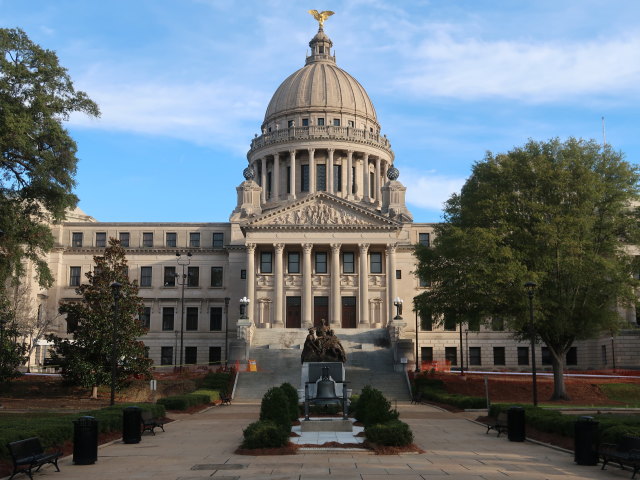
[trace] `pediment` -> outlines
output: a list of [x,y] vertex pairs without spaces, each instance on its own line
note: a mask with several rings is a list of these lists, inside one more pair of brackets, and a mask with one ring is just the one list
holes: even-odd
[[322,229],[326,228],[337,229],[394,229],[398,227],[399,223],[353,203],[326,193],[316,193],[305,198],[265,213],[245,224],[244,229],[280,228],[293,229]]

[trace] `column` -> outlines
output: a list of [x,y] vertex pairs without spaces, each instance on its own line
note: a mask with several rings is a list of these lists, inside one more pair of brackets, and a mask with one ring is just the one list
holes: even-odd
[[275,202],[279,200],[280,192],[280,165],[279,154],[275,152],[273,160],[273,167],[272,190],[272,198]]
[[347,188],[345,194],[347,199],[353,200],[353,185],[354,181],[353,176],[353,151],[349,150],[347,153],[347,166],[346,170],[345,175],[347,179]]
[[377,206],[380,206],[381,202],[381,158],[377,156],[375,166],[375,192],[372,196]]
[[267,187],[266,176],[267,170],[266,157],[262,157],[261,160],[261,184],[262,188],[261,197],[261,201],[263,204],[266,202],[267,192]]
[[311,253],[314,244],[309,243],[307,244],[302,244],[303,250],[303,276],[302,315],[302,319],[301,323],[303,328],[308,328],[313,326],[312,311],[312,306],[313,298],[312,293],[311,276],[312,272]]
[[275,251],[275,267],[274,272],[275,294],[274,326],[279,327],[284,327],[283,316],[283,301],[284,299],[283,294],[284,290],[283,285],[283,273],[284,269],[283,258],[284,243],[273,244]]
[[359,244],[359,280],[360,312],[360,317],[359,326],[365,328],[369,327],[369,318],[368,295],[369,291],[368,286],[368,250],[369,246],[368,242],[363,244]]
[[369,188],[370,184],[369,179],[369,165],[368,161],[369,157],[369,154],[364,154],[363,163],[362,161],[363,169],[362,179],[363,183],[362,196],[362,201],[366,202],[370,201],[370,195]]
[[333,165],[334,161],[334,149],[328,149],[327,175],[327,187],[326,191],[332,194],[336,193],[335,192],[334,187],[334,179],[333,177],[334,173],[334,169]]
[[387,296],[386,300],[387,304],[386,319],[383,320],[383,326],[386,326],[394,316],[394,307],[393,302],[397,295],[397,290],[395,272],[396,268],[395,263],[396,258],[395,257],[397,244],[388,244],[386,248],[387,264]]
[[340,161],[342,174],[341,177],[341,195],[339,195],[343,198],[347,198],[347,161],[345,157],[341,157]]
[[247,318],[252,321],[254,316],[253,313],[256,305],[255,290],[255,254],[256,244],[248,243],[246,246],[246,251],[247,255],[246,262],[247,269],[246,274],[246,296],[249,298],[250,302],[247,308]]
[[289,188],[290,192],[289,195],[289,199],[296,199],[296,150],[290,150],[290,183]]
[[341,311],[340,269],[340,263],[339,258],[340,254],[341,244],[331,244],[331,321],[331,325],[338,328],[341,328]]
[[310,148],[308,150],[309,162],[308,160],[309,170],[309,193],[316,193],[316,180],[315,157],[315,149]]

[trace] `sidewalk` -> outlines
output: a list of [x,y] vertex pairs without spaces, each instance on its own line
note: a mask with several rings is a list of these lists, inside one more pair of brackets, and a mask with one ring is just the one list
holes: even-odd
[[166,432],[153,436],[145,434],[139,444],[127,445],[118,441],[99,449],[97,464],[84,466],[73,465],[71,457],[62,458],[60,474],[48,466],[34,476],[34,480],[88,480],[139,479],[169,480],[234,479],[365,480],[390,478],[396,480],[412,479],[439,480],[533,480],[630,479],[631,473],[612,466],[603,471],[598,467],[576,466],[572,455],[527,442],[522,443],[510,442],[503,436],[497,438],[495,434],[485,434],[486,428],[468,421],[464,416],[441,411],[424,405],[398,405],[402,420],[410,424],[415,436],[415,443],[424,449],[427,453],[385,456],[362,453],[307,452],[303,454],[284,456],[246,456],[233,454],[242,440],[242,430],[259,416],[259,404],[235,404],[230,406],[216,407],[194,415],[180,415],[178,420],[166,425]]

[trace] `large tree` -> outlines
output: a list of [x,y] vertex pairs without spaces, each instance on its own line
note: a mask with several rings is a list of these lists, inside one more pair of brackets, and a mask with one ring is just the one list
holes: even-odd
[[[54,350],[52,357],[62,368],[63,376],[72,382],[93,389],[93,396],[97,396],[97,386],[109,384],[111,379],[112,354],[115,347],[117,362],[117,384],[119,389],[132,376],[150,377],[151,360],[147,358],[144,343],[138,339],[147,332],[138,319],[143,305],[138,293],[137,282],[129,280],[125,251],[116,239],[109,239],[109,245],[102,256],[94,256],[94,269],[86,274],[88,283],[84,283],[76,289],[76,293],[82,297],[81,301],[73,301],[61,304],[59,311],[67,316],[67,322],[73,332],[73,339],[64,339],[49,335],[54,344]],[[116,317],[114,297],[111,286],[115,281],[121,284]],[[113,344],[114,332],[116,340]]]
[[633,277],[635,257],[629,254],[628,247],[640,241],[638,167],[624,161],[622,154],[594,142],[570,138],[564,142],[554,139],[547,142],[531,141],[504,154],[487,154],[484,160],[475,164],[472,173],[459,194],[453,195],[445,207],[445,222],[436,229],[434,250],[417,249],[418,274],[433,281],[432,288],[415,299],[420,312],[444,315],[453,310],[462,315],[499,315],[508,320],[508,325],[518,338],[530,339],[528,301],[523,284],[529,280],[538,284],[535,294],[535,321],[536,341],[543,341],[551,353],[554,376],[554,399],[567,398],[563,375],[565,355],[576,340],[592,338],[603,332],[617,331],[621,320],[616,308],[634,303],[636,282]]
[[21,375],[18,371],[18,367],[24,363],[26,348],[23,344],[17,341],[18,335],[14,318],[14,313],[8,301],[0,297],[0,383],[7,382]]
[[0,288],[10,279],[19,280],[23,273],[24,259],[31,261],[36,265],[38,283],[44,287],[51,286],[52,277],[43,255],[53,247],[53,240],[48,224],[64,219],[66,211],[76,205],[78,198],[72,193],[77,161],[75,143],[62,124],[73,112],[80,112],[93,116],[99,116],[99,108],[84,92],[76,91],[66,69],[60,66],[55,52],[44,49],[32,42],[21,29],[0,29],[0,233]]

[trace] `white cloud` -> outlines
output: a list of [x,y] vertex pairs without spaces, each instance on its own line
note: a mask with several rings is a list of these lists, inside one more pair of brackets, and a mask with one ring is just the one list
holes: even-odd
[[450,198],[453,193],[459,193],[466,179],[457,177],[449,176],[433,172],[429,172],[425,175],[424,171],[403,168],[399,179],[407,188],[407,196],[406,200],[408,204],[423,208],[441,210],[445,202]]

